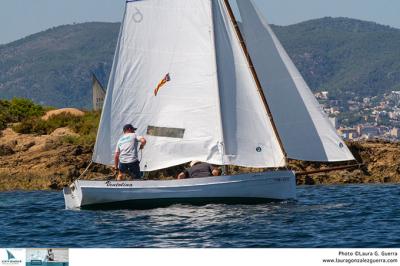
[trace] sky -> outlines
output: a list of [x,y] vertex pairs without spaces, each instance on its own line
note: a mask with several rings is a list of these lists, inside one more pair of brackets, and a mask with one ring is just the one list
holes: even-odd
[[[0,0],[0,44],[4,44],[41,31],[57,26],[67,24],[97,21],[102,22],[117,22],[121,21],[125,0]],[[289,25],[307,20],[329,16],[334,17],[347,17],[376,22],[382,24],[400,28],[400,0],[255,0],[267,18],[270,23],[281,25]]]

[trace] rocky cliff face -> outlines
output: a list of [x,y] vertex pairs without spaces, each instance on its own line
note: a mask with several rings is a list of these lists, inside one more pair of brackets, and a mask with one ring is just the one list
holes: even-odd
[[[18,134],[10,129],[3,130],[0,135],[0,191],[15,190],[60,189],[69,184],[81,174],[88,165],[91,159],[92,147],[84,147],[65,143],[61,141],[65,136],[77,134],[66,128],[59,128],[49,135],[36,136],[32,135]],[[311,175],[299,176],[297,182],[300,185],[366,183],[400,183],[400,144],[379,142],[362,142],[358,143],[349,143],[350,148],[357,159],[364,164],[361,168]],[[95,164],[84,178],[104,180],[112,176],[113,169]],[[299,171],[310,171],[332,166],[299,162],[290,162],[290,168]],[[147,178],[171,178],[181,171],[183,167],[176,167],[150,174]],[[231,172],[247,172],[253,170],[231,167]]]
[[[371,141],[369,142],[358,142],[348,143],[349,147],[358,161],[363,164],[359,168],[312,175],[300,176],[298,179],[298,184],[306,184],[310,185],[319,184],[339,184],[362,183],[400,183],[400,144],[380,141]],[[295,169],[310,171],[317,169],[326,167],[326,165],[312,164],[303,164],[298,162],[294,162],[292,168]]]
[[[79,177],[80,173],[86,168],[91,158],[91,148],[62,143],[61,138],[67,136],[76,135],[69,128],[61,128],[56,130],[50,135],[37,136],[33,135],[18,134],[10,129],[4,130],[0,137],[0,190],[14,190],[25,189],[29,190],[40,189],[60,189],[68,184],[75,178]],[[99,169],[99,178],[105,178],[103,177],[111,172],[104,167],[96,167],[89,177],[93,177]]]

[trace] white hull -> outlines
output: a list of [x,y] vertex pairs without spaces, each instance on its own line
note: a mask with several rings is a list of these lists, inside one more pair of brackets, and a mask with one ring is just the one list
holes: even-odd
[[143,208],[161,206],[165,206],[174,203],[191,203],[200,204],[218,202],[246,203],[276,200],[288,200],[296,198],[296,182],[295,174],[291,171],[275,171],[268,172],[238,175],[178,180],[154,181],[89,181],[77,180],[68,188],[64,188],[64,196],[67,209],[84,208],[105,208],[109,207],[114,208],[120,206],[131,208]]

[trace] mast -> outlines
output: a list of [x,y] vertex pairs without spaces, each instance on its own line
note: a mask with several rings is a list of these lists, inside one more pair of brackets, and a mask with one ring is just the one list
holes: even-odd
[[242,49],[244,53],[253,77],[257,87],[257,89],[260,95],[269,118],[280,147],[284,155],[285,159],[285,163],[287,166],[287,154],[284,148],[282,140],[279,134],[275,123],[273,118],[272,113],[267,101],[264,93],[262,87],[261,83],[259,79],[246,45],[244,38],[241,32],[233,11],[231,6],[228,0],[224,0],[224,3],[227,9],[229,16],[234,27],[235,31],[240,43]]

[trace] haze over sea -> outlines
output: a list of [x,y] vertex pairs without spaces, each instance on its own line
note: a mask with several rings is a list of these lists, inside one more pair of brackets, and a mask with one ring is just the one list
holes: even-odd
[[169,207],[149,210],[135,210],[91,211],[85,210],[71,211],[65,210],[61,192],[0,192],[0,246],[21,247],[280,247],[345,247],[352,248],[381,247],[400,247],[400,185],[342,185],[340,186],[302,186],[298,188],[298,201],[255,205],[217,205],[195,206],[174,205]]

